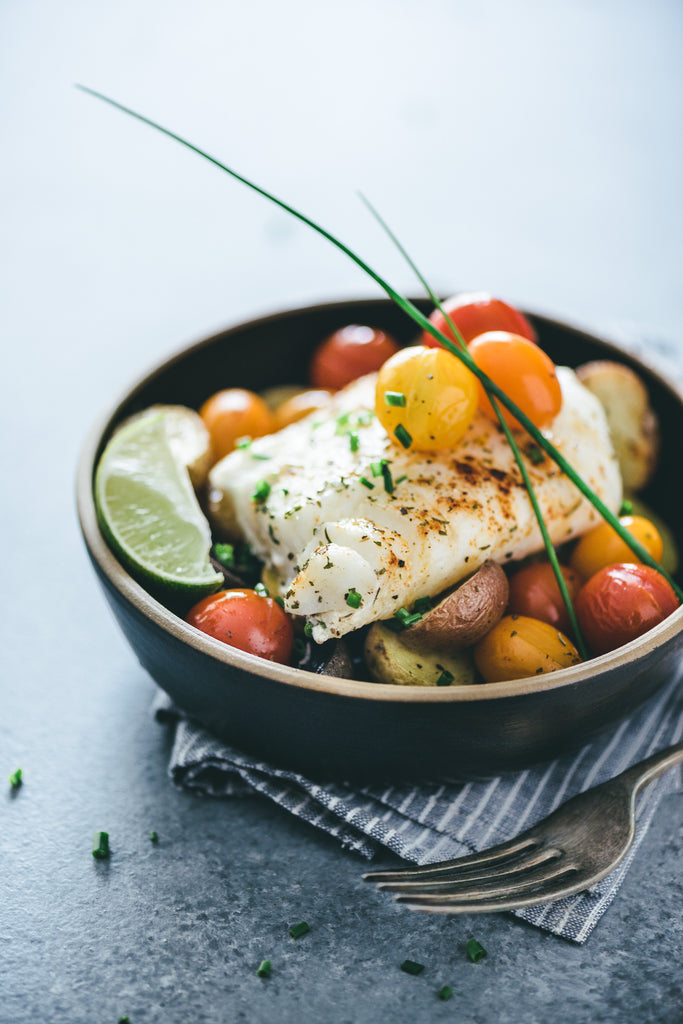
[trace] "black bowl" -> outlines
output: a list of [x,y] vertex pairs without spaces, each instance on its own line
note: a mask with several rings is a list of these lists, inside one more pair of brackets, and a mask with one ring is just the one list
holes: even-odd
[[[93,496],[93,474],[99,456],[118,422],[154,403],[177,403],[197,407],[211,392],[228,385],[260,389],[279,383],[305,381],[309,357],[321,338],[347,323],[366,323],[384,328],[404,343],[416,337],[413,322],[387,299],[333,303],[282,312],[238,325],[185,349],[141,378],[90,433],[78,469],[77,500],[82,531],[92,563],[119,624],[143,667],[180,707],[222,739],[271,762],[319,778],[481,778],[523,768],[579,746],[627,716],[658,689],[674,671],[683,642],[683,607],[641,638],[616,651],[571,668],[524,680],[445,688],[407,687],[339,679],[274,664],[232,648],[193,629],[151,596],[128,574],[106,545],[97,524]],[[555,362],[575,366],[592,359],[616,359],[635,369],[645,381],[660,420],[663,444],[656,476],[642,498],[668,520],[683,547],[681,517],[670,512],[681,508],[680,440],[683,435],[683,394],[638,360],[609,343],[567,324],[530,314],[541,344]]]

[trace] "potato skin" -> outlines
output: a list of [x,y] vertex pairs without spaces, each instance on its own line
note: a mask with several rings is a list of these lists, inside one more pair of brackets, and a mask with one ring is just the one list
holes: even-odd
[[397,634],[381,622],[377,622],[369,629],[364,646],[364,656],[367,667],[374,681],[387,684],[419,686],[438,686],[445,672],[453,678],[447,685],[470,685],[478,682],[472,656],[469,651],[448,653],[431,650],[415,650],[406,646],[403,641],[406,631]]
[[597,360],[578,367],[576,373],[581,383],[598,398],[604,408],[623,480],[625,490],[633,492],[643,489],[652,477],[656,467],[660,444],[659,426],[656,414],[650,405],[648,392],[640,377],[627,366],[607,360]]
[[487,561],[468,579],[451,592],[417,623],[401,633],[402,642],[408,647],[441,651],[457,651],[472,646],[494,627],[501,618],[508,603],[509,591],[508,580],[502,568],[494,561]]

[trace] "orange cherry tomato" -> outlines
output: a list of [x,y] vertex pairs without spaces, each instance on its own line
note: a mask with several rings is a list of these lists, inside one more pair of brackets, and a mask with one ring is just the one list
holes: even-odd
[[[565,633],[569,633],[571,629],[569,617],[551,563],[546,561],[528,565],[514,573],[509,580],[509,598],[508,609],[510,613],[530,617],[544,621]],[[581,578],[577,572],[570,568],[559,566],[566,583],[570,598],[573,602],[582,584]]]
[[[570,558],[571,567],[586,581],[605,566],[617,563],[627,563],[642,564],[637,555],[606,521],[581,536]],[[654,524],[643,516],[620,516],[619,521],[628,531],[648,552],[655,561],[660,562],[663,551],[663,543],[660,535]]]
[[[458,295],[443,301],[442,307],[458,329],[464,341],[467,345],[478,336],[490,331],[505,330],[535,342],[536,335],[529,321],[517,310],[503,301],[482,292]],[[429,317],[432,324],[452,341],[457,341],[443,314],[437,309]],[[439,341],[428,332],[424,330],[423,344],[432,347],[440,345]]]
[[253,392],[238,388],[231,388],[217,392],[206,401],[198,411],[209,433],[215,458],[220,459],[234,449],[236,441],[241,437],[258,437],[272,432],[275,428],[273,414],[265,402]]
[[366,374],[377,371],[387,359],[399,350],[398,344],[390,335],[379,329],[363,325],[349,325],[336,331],[320,343],[313,356],[310,368],[310,380],[314,388],[340,389],[352,381]]
[[279,430],[302,419],[310,413],[324,408],[329,404],[332,392],[328,389],[310,389],[295,394],[277,406],[274,413],[275,423],[275,429]]
[[475,664],[486,682],[497,682],[510,679],[524,678],[553,671],[579,663],[581,659],[576,649],[570,640],[554,627],[545,622],[529,617],[518,615],[506,615],[499,622],[473,649]]
[[471,371],[456,357],[443,348],[427,348],[423,346],[414,346],[401,350],[384,364],[379,372],[376,385],[375,413],[387,432],[397,443],[423,451],[432,451],[453,446],[463,435],[473,420],[477,407],[477,381]]
[[203,599],[188,612],[186,621],[203,632],[231,646],[274,662],[289,664],[292,655],[294,635],[291,619],[274,599],[261,596],[251,589],[223,590]]
[[652,567],[633,563],[623,563],[603,567],[584,584],[576,599],[575,608],[581,630],[592,651],[597,655],[613,650],[644,634],[669,616],[679,606],[676,594],[666,579]]
[[[474,339],[469,347],[470,353],[479,367],[509,396],[537,427],[549,424],[560,411],[562,404],[562,393],[557,377],[554,363],[535,343],[519,335],[501,331],[487,332]],[[481,410],[497,422],[497,417],[482,385],[478,382]],[[507,424],[512,427],[519,426],[518,421],[498,402]]]

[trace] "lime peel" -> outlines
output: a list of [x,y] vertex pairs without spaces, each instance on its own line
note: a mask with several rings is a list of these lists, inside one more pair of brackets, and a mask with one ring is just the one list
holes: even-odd
[[117,431],[108,444],[99,462],[95,477],[94,494],[99,524],[105,538],[114,552],[132,573],[156,591],[165,591],[195,600],[218,589],[224,578],[214,570],[209,559],[211,532],[192,487],[188,470],[173,453],[166,427],[164,414],[155,411],[129,422]]

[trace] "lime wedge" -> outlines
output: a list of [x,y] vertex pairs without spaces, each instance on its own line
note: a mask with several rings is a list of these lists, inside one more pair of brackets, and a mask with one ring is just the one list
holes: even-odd
[[211,541],[210,527],[203,514],[191,485],[188,470],[173,453],[162,413],[153,412],[125,425],[112,437],[101,458],[95,475],[95,501],[101,530],[112,549],[133,574],[155,591],[172,592],[178,598],[197,599],[218,589],[224,579],[212,569],[209,557]]

